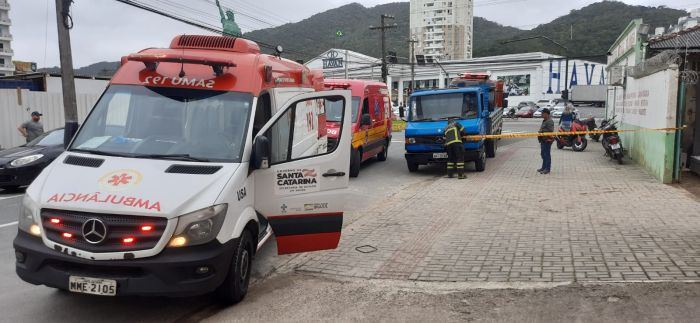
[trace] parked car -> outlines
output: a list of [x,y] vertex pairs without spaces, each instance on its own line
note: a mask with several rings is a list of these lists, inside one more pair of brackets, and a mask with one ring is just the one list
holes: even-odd
[[21,146],[0,151],[0,188],[7,190],[11,190],[16,189],[21,186],[29,185],[41,172],[48,165],[64,151],[63,142],[64,132],[62,128],[50,131],[43,134],[34,140],[26,144]]
[[533,107],[527,106],[519,108],[520,109],[516,112],[516,116],[522,118],[532,118],[537,109]]
[[534,107],[536,110],[538,107],[538,106],[535,102],[531,101],[523,101],[518,104],[518,109],[519,109],[523,107],[529,106],[530,107]]
[[539,106],[542,107],[551,108],[555,106],[562,101],[560,100],[562,99],[558,99],[554,98],[556,99],[545,99],[539,100],[535,103]]
[[[565,103],[560,101],[557,105],[552,108],[551,109],[551,116],[554,118],[560,118],[563,113],[565,109]],[[578,118],[580,114],[578,109],[574,107],[572,107],[572,108],[574,115],[574,119]]]

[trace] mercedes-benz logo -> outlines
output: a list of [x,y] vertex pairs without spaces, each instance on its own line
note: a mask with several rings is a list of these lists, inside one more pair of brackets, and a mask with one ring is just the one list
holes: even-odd
[[98,244],[102,242],[106,239],[107,235],[107,228],[103,221],[96,218],[92,218],[83,223],[82,230],[82,235],[86,241],[92,244]]

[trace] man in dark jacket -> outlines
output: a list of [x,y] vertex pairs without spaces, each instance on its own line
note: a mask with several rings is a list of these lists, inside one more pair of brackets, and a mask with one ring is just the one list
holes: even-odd
[[445,145],[448,155],[447,172],[449,178],[453,178],[455,170],[457,171],[459,179],[466,179],[465,171],[464,150],[464,146],[462,141],[462,137],[467,135],[463,126],[457,122],[455,118],[451,118],[448,122],[448,126],[445,130]]
[[[540,143],[541,149],[541,157],[543,161],[542,166],[538,171],[539,173],[544,174],[549,174],[551,170],[551,148],[553,141],[553,137],[549,136],[539,136],[538,139]],[[544,108],[542,112],[543,121],[540,129],[538,133],[550,133],[554,132],[554,124],[551,118],[549,109]]]

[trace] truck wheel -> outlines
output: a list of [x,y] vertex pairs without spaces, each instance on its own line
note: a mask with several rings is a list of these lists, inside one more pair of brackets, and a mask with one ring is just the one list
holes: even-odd
[[419,168],[419,164],[408,161],[407,160],[407,165],[409,172],[417,172]]
[[241,301],[247,293],[250,279],[254,249],[253,240],[250,231],[244,230],[239,239],[229,271],[227,278],[218,289],[217,292],[219,299],[228,304],[235,304]]
[[359,150],[353,149],[351,151],[351,155],[350,168],[349,173],[350,177],[358,177],[359,175],[361,163],[361,153]]
[[481,172],[485,171],[486,159],[486,153],[482,151],[481,151],[479,155],[479,157],[475,162],[475,167],[477,172]]
[[497,140],[493,139],[490,139],[486,141],[485,145],[486,153],[486,157],[490,158],[494,158],[496,156],[497,146]]
[[388,142],[383,146],[383,150],[377,156],[378,161],[386,161],[388,156],[388,152],[389,146]]

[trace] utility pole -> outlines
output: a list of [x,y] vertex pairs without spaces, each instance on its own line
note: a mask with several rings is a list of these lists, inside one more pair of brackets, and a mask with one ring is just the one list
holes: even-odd
[[62,80],[62,85],[64,112],[65,119],[64,140],[64,145],[66,148],[78,128],[78,122],[76,96],[70,37],[69,29],[73,27],[72,17],[70,15],[70,7],[73,1],[71,0],[56,0],[56,6],[57,24]]
[[382,57],[381,62],[382,60],[382,68],[381,72],[383,82],[387,82],[388,73],[388,69],[386,57],[386,40],[385,33],[386,35],[386,30],[391,29],[397,28],[398,25],[395,23],[391,25],[386,25],[386,19],[395,19],[395,17],[387,14],[381,14],[381,25],[378,27],[370,26],[370,30],[381,30],[381,37]]
[[407,41],[410,44],[411,48],[410,58],[411,74],[411,84],[409,88],[411,93],[412,93],[415,86],[415,44],[418,42],[414,39],[411,39]]

